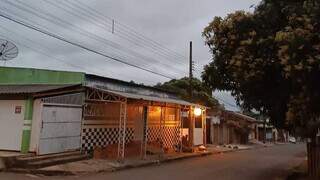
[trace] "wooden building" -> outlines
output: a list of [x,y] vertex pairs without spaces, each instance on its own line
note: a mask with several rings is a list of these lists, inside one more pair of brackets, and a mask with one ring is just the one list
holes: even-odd
[[253,118],[240,113],[225,110],[221,110],[221,111],[213,113],[212,114],[209,110],[207,118],[207,143],[219,145],[228,144],[247,144],[251,140],[258,139],[258,121]]

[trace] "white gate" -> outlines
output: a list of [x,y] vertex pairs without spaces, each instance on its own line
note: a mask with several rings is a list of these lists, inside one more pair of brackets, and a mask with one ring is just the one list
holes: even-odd
[[195,121],[194,134],[194,145],[201,145],[205,144],[203,142],[203,120],[202,116],[198,116],[200,117],[195,117]]
[[82,111],[81,105],[57,104],[43,104],[41,129],[39,145],[39,154],[59,153],[71,150],[75,150],[80,149],[80,142]]
[[24,100],[0,100],[0,150],[9,150],[20,151],[21,147],[22,133],[23,129],[24,117]]

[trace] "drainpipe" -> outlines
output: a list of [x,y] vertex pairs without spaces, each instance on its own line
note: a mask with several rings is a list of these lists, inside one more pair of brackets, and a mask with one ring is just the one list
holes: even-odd
[[28,153],[30,145],[31,135],[32,120],[33,116],[33,105],[34,101],[32,96],[29,96],[27,100],[25,102],[24,120],[23,127],[22,137],[21,148],[21,152],[24,153]]

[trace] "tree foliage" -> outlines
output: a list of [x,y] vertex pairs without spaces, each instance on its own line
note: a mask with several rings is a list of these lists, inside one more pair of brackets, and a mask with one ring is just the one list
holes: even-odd
[[212,97],[212,91],[208,87],[203,84],[203,82],[198,79],[194,78],[192,80],[193,93],[193,97],[191,98],[189,94],[189,90],[190,84],[189,78],[184,78],[180,79],[176,80],[177,79],[171,80],[162,84],[158,83],[155,87],[169,91],[173,92],[179,95],[182,99],[196,103],[204,105],[210,107],[215,107],[219,106],[219,104],[217,100]]
[[[274,125],[293,129],[304,132],[306,136],[313,135],[319,126],[320,104],[320,10],[320,0],[263,0],[255,9],[253,13],[238,11],[228,15],[225,18],[217,17],[204,29],[203,35],[213,55],[213,60],[210,64],[206,66],[202,77],[207,86],[213,89],[228,90],[236,97],[237,101],[242,103],[242,108],[259,110],[261,114],[271,118]],[[309,131],[305,131],[306,127]]]

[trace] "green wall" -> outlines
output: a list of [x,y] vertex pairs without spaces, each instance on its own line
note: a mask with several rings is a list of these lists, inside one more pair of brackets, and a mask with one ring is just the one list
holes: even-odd
[[43,70],[39,69],[23,68],[1,67],[0,68],[0,84],[4,85],[5,84],[10,85],[29,84],[84,84],[85,74],[80,72],[69,72],[63,71]]
[[33,115],[33,107],[34,101],[32,97],[30,97],[26,100],[25,105],[24,122],[22,135],[21,150],[22,153],[28,153],[30,145],[31,135],[31,131]]

